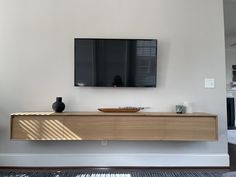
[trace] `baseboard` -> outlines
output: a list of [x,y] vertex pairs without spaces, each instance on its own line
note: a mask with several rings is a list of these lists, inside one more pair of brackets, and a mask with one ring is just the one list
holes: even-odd
[[23,166],[30,167],[69,167],[74,166],[87,167],[85,166],[94,167],[125,167],[123,166],[130,167],[134,166],[136,167],[140,166],[141,167],[229,167],[229,158],[228,154],[17,154],[12,153],[8,154],[0,154],[0,167],[8,166],[23,167]]

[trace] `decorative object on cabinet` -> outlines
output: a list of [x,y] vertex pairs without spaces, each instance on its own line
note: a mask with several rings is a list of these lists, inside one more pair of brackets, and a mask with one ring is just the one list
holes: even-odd
[[106,112],[111,113],[122,113],[120,112],[128,113],[132,113],[132,112],[134,113],[139,111],[142,110],[149,108],[150,107],[121,107],[117,108],[98,108],[99,111],[106,113]]
[[56,102],[53,103],[52,107],[55,112],[60,113],[64,111],[65,107],[65,105],[62,101],[62,97],[56,97]]
[[185,113],[185,109],[184,105],[176,105],[176,113],[179,114]]

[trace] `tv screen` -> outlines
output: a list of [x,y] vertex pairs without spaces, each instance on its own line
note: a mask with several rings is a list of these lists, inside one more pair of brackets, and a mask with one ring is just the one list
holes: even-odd
[[157,67],[157,39],[95,39],[75,38],[75,77],[74,84],[75,86],[108,87],[156,87]]

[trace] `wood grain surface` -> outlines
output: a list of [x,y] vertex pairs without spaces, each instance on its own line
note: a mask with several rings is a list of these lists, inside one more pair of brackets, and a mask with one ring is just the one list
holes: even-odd
[[87,113],[16,113],[11,115],[11,139],[18,140],[145,140],[182,141],[214,141],[218,139],[217,116],[213,114],[201,113],[186,114],[164,113],[101,113],[97,112],[93,113]]

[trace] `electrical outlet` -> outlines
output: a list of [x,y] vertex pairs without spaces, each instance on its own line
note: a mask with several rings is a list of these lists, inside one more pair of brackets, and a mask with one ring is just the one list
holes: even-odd
[[108,142],[107,140],[102,140],[101,143],[102,146],[107,146]]
[[205,78],[205,88],[215,88],[215,79],[213,78]]

